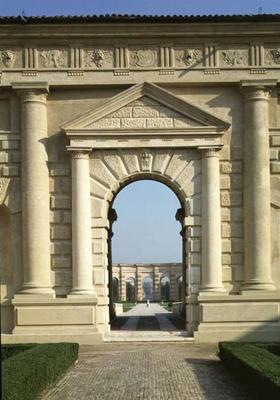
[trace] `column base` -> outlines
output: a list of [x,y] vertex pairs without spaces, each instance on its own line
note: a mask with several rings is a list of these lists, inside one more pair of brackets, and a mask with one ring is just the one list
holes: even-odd
[[73,289],[67,296],[67,298],[71,298],[82,297],[86,296],[89,297],[94,297],[96,298],[97,296],[94,290],[89,290],[91,289],[86,290],[78,289]]
[[228,291],[222,287],[204,287],[199,289],[199,294],[207,295],[207,294],[211,295],[216,294],[224,294]]
[[264,291],[271,291],[276,290],[276,287],[270,282],[262,282],[255,280],[249,280],[242,285],[241,289],[241,293],[243,293],[249,291],[259,291],[257,290]]
[[54,298],[55,296],[55,291],[50,287],[37,287],[23,286],[18,293],[16,293],[14,297],[29,296],[36,296],[50,298]]

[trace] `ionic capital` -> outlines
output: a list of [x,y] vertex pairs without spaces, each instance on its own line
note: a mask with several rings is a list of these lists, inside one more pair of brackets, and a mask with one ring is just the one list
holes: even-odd
[[38,102],[46,104],[47,96],[49,92],[49,87],[47,82],[15,82],[17,83],[12,83],[12,87],[17,93],[20,98],[22,103],[33,102]]
[[219,158],[219,151],[220,151],[222,147],[199,147],[198,149],[200,152],[203,158],[208,158],[215,157]]
[[264,80],[240,81],[240,89],[244,96],[246,101],[250,101],[263,100],[268,101],[270,96],[271,90],[271,89],[277,85],[277,80],[269,79]]
[[92,150],[92,148],[84,147],[75,147],[67,146],[67,151],[70,152],[72,159],[89,159],[89,155]]

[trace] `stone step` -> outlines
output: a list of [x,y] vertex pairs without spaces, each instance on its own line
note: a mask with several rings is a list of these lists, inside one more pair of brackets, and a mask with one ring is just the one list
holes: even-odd
[[117,331],[115,332],[111,332],[105,335],[104,336],[104,341],[107,342],[168,342],[185,342],[194,343],[194,338],[190,336],[185,332],[178,331],[176,332],[147,331],[134,331],[129,332]]

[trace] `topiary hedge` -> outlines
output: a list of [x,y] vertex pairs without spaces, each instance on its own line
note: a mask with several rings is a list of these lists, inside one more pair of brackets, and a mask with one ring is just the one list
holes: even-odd
[[59,378],[78,358],[78,344],[74,343],[56,343],[54,344],[46,344],[30,345],[30,348],[7,358],[2,363],[1,373],[2,389],[2,400],[32,400],[37,398],[40,393],[56,382]]
[[252,343],[223,342],[219,344],[219,357],[229,370],[230,369],[237,378],[243,382],[249,384],[252,389],[255,393],[256,398],[261,399],[266,398],[270,400],[280,400],[280,357],[274,353],[278,347],[278,344],[274,344],[270,346],[274,351],[269,351],[269,345],[260,345]]
[[6,359],[19,353],[27,350],[36,345],[37,344],[12,344],[14,345],[7,344],[3,344],[5,345],[1,345],[1,361],[3,361]]

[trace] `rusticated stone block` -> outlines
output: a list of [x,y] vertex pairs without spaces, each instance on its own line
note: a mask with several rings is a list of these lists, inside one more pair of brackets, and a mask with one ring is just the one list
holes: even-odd
[[230,210],[227,208],[223,208],[222,206],[221,211],[221,220],[224,221],[230,221]]
[[21,153],[19,152],[11,152],[10,155],[10,162],[16,163],[20,163],[21,161]]
[[229,240],[224,239],[223,241],[222,239],[222,251],[225,252],[231,252],[231,241]]
[[71,222],[72,218],[71,213],[70,211],[64,211],[63,214],[63,218],[62,220],[64,224],[72,223]]
[[146,119],[144,118],[124,118],[122,119],[121,120],[121,128],[126,129],[130,129],[130,128],[134,129],[145,128],[146,126]]
[[230,185],[232,189],[242,189],[243,187],[243,177],[240,175],[231,175],[230,178]]
[[61,223],[62,221],[62,213],[59,211],[51,211],[50,214],[50,222],[53,223]]
[[7,163],[8,161],[8,153],[4,152],[0,152],[0,163]]
[[51,199],[51,208],[54,209],[70,209],[71,207],[71,201],[70,197],[64,197],[56,196],[52,196]]
[[271,145],[274,146],[279,146],[280,148],[280,136],[272,136],[271,139]]
[[58,166],[51,166],[50,173],[51,176],[66,176],[70,175],[70,166],[66,165],[62,165]]
[[124,107],[108,115],[107,118],[131,118],[132,116],[132,107]]
[[71,268],[71,259],[68,257],[52,256],[52,268]]
[[242,205],[242,193],[236,193],[222,192],[221,195],[221,205],[224,206],[238,206]]
[[222,269],[222,278],[223,282],[230,282],[232,279],[232,268],[228,266],[223,266]]
[[138,106],[133,108],[133,117],[140,118],[144,117],[148,118],[153,117],[158,117],[159,115],[159,107],[145,106]]
[[272,149],[271,147],[270,152],[270,160],[278,160],[279,154],[279,150],[277,149]]
[[171,128],[173,125],[173,119],[171,118],[150,118],[148,119],[147,120],[147,128]]
[[238,161],[233,161],[235,162],[220,162],[220,169],[221,173],[241,173],[243,168],[243,166],[242,162]]
[[71,226],[69,225],[55,225],[51,227],[51,239],[57,240],[60,239],[71,239]]
[[106,129],[120,128],[120,119],[118,118],[103,118],[99,120],[90,125],[89,128]]
[[280,162],[278,162],[274,161],[276,162],[271,162],[271,172],[274,173],[280,173]]
[[201,263],[201,255],[197,253],[193,253],[195,254],[191,254],[191,258],[190,261],[192,265],[200,265]]
[[238,207],[235,207],[231,209],[231,214],[232,220],[236,222],[239,221],[243,221],[243,209]]
[[16,149],[18,148],[19,141],[15,140],[3,140],[1,143],[1,147],[3,150]]
[[221,150],[219,153],[221,161],[222,160],[230,160],[230,147],[227,145],[225,145]]
[[230,265],[231,263],[231,255],[229,254],[222,254],[222,264],[225,265]]
[[3,166],[2,169],[2,175],[5,177],[12,177],[19,176],[19,167],[17,166]]
[[190,242],[190,250],[193,252],[199,252],[201,248],[200,241],[200,239],[192,239]]
[[221,175],[220,178],[220,188],[223,189],[230,189],[230,177],[227,175]]
[[238,252],[242,253],[243,251],[244,246],[243,244],[243,240],[237,239],[233,239],[232,242],[232,248],[234,253],[240,253]]

